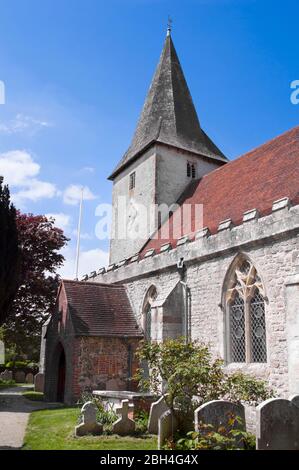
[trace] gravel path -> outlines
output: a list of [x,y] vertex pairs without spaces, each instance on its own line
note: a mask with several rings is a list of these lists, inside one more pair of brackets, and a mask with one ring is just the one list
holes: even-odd
[[0,450],[6,450],[21,449],[23,442],[30,413],[37,410],[61,407],[61,404],[52,404],[40,402],[33,402],[23,397],[22,394],[29,387],[23,386],[14,387],[0,390]]

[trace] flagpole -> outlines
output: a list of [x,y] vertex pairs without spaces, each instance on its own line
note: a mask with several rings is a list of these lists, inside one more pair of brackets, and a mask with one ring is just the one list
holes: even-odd
[[79,211],[78,229],[77,232],[77,240],[76,259],[75,278],[78,279],[79,264],[80,248],[81,225],[82,220],[83,202],[83,195],[84,189],[82,186],[81,191],[81,195]]

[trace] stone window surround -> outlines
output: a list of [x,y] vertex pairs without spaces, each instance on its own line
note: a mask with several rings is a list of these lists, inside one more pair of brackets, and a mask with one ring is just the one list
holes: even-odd
[[[254,364],[258,365],[267,364],[268,359],[267,334],[266,309],[267,298],[263,283],[260,278],[254,265],[247,256],[241,253],[236,256],[228,271],[227,277],[228,279],[225,283],[224,294],[225,298],[224,302],[225,308],[224,324],[225,330],[225,357],[227,365],[232,364]],[[252,355],[251,320],[250,322],[251,310],[251,301],[255,296],[258,291],[264,300],[264,313],[266,332],[265,330],[266,353],[267,361],[253,362]],[[245,332],[245,348],[246,362],[235,362],[231,360],[231,337],[230,324],[231,306],[237,295],[244,300]],[[249,269],[247,276],[243,277],[245,282],[240,288],[237,284],[242,274],[240,270],[245,263],[248,263]]]

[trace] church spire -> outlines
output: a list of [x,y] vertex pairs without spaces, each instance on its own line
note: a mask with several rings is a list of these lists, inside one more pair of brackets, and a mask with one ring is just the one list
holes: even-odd
[[171,36],[171,23],[169,20],[166,38],[158,66],[155,73],[130,147],[109,178],[113,180],[127,165],[136,159],[146,148],[155,143],[165,144],[216,160],[226,162],[226,158],[201,128],[193,102]]

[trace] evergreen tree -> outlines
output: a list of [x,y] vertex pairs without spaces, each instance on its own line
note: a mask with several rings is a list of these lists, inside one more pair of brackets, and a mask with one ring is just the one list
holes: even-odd
[[16,210],[10,200],[10,194],[8,186],[3,184],[3,178],[0,176],[0,325],[5,321],[16,294],[18,287],[19,257],[18,240],[18,233],[16,223]]

